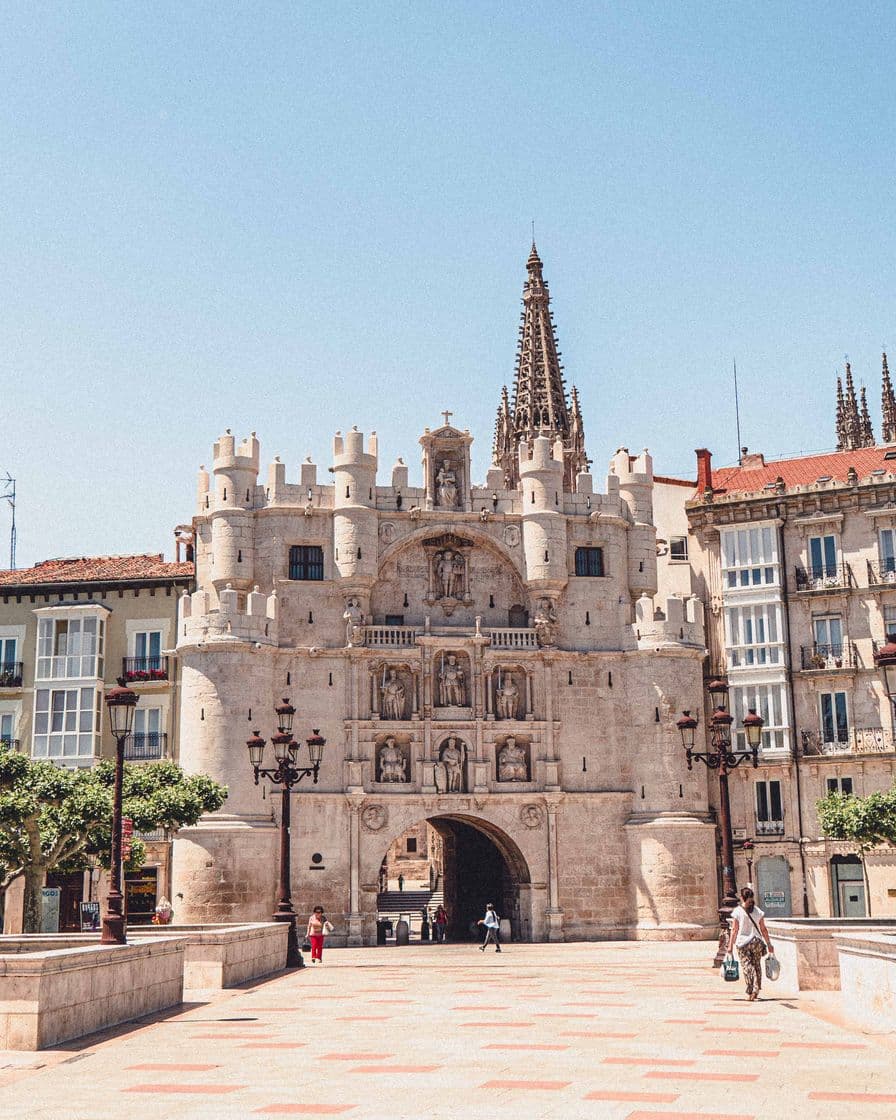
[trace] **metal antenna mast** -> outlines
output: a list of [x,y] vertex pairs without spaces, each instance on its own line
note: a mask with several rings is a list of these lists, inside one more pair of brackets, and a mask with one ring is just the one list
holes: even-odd
[[739,466],[743,461],[739,412],[739,401],[736,362],[736,357],[733,361],[734,383],[735,408],[736,414],[737,441],[738,459]]
[[10,545],[10,570],[14,570],[16,566],[16,524],[15,519],[16,497],[16,480],[7,472],[6,477],[0,480],[3,490],[0,497],[8,502],[11,512]]

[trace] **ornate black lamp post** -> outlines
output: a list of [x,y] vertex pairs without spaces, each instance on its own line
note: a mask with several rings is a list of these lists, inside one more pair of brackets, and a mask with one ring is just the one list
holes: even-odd
[[882,674],[885,692],[896,709],[896,634],[887,634],[886,642],[874,655],[875,664]]
[[138,700],[137,694],[127,687],[124,678],[118,678],[118,687],[110,690],[106,695],[111,731],[116,740],[116,763],[113,796],[113,813],[110,872],[110,885],[102,927],[101,942],[107,944],[126,944],[126,927],[121,885],[122,841],[122,794],[125,744],[133,729],[134,713]]
[[286,968],[301,968],[304,964],[299,947],[296,924],[296,916],[291,899],[290,830],[290,794],[293,786],[309,775],[317,783],[325,740],[316,728],[307,740],[310,764],[306,766],[298,765],[299,744],[292,738],[292,728],[295,709],[286,698],[276,708],[278,733],[270,737],[276,766],[269,768],[263,767],[265,740],[260,738],[257,729],[247,743],[256,786],[262,776],[281,787],[281,803],[278,904],[272,920],[289,923]]
[[703,752],[694,750],[698,721],[686,710],[677,724],[686,753],[688,769],[692,769],[694,759],[704,763],[710,770],[718,770],[720,795],[719,814],[723,896],[719,911],[720,930],[719,945],[713,965],[718,966],[724,957],[728,926],[731,913],[738,903],[734,869],[733,848],[728,781],[728,772],[750,758],[754,769],[758,764],[758,754],[764,722],[754,709],[750,709],[743,722],[748,746],[747,750],[732,749],[731,728],[734,721],[728,710],[728,684],[724,679],[716,678],[707,685],[713,706],[710,722],[711,751]]

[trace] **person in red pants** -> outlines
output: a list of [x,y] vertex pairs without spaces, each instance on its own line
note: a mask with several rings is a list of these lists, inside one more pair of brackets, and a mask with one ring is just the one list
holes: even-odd
[[311,963],[322,963],[322,955],[325,935],[332,931],[333,927],[325,917],[323,906],[316,906],[309,918],[306,934],[311,946]]

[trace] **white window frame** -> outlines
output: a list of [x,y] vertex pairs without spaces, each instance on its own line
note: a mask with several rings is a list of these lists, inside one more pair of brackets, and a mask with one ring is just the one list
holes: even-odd
[[[784,797],[784,786],[780,779],[759,779],[754,782],[754,816],[757,834],[762,835],[773,835],[783,833],[785,816]],[[777,786],[777,797],[780,815],[776,817],[773,812],[773,786]],[[760,789],[764,790],[765,808],[764,815],[761,806]]]
[[[851,795],[855,793],[855,780],[850,776],[841,776],[828,777],[825,780],[825,789],[827,794],[836,793]],[[849,783],[849,790],[843,790],[843,784],[845,782]]]
[[[827,580],[838,578],[841,564],[841,551],[839,534],[835,532],[827,532],[808,536],[806,544],[806,573],[811,584],[823,583]],[[819,562],[817,565],[813,558],[813,545],[818,541]],[[830,551],[827,546],[828,541],[833,543]]]
[[[106,624],[112,610],[102,603],[84,604],[60,604],[56,606],[36,609],[34,613],[38,619],[36,643],[35,681],[43,682],[64,681],[102,681],[104,672],[105,658]],[[83,623],[87,620],[96,621],[96,632],[93,652],[83,653],[83,641],[79,638],[77,651],[57,652],[55,630],[59,622],[78,623],[77,633],[83,637]],[[45,645],[48,627],[52,627],[52,638],[49,648]]]
[[32,736],[32,757],[36,759],[48,759],[71,765],[90,764],[98,754],[101,728],[101,691],[96,685],[75,681],[45,683],[35,688],[34,709],[34,730]]
[[720,555],[722,568],[722,580],[725,593],[765,587],[781,586],[780,561],[778,550],[778,531],[773,522],[752,523],[741,528],[723,529],[721,533]]
[[[685,534],[684,536],[671,536],[669,540],[669,560],[673,563],[687,563],[689,558],[688,549],[688,538]],[[676,545],[680,546],[680,555],[675,555],[674,550]]]
[[[850,707],[848,693],[842,689],[820,692],[818,696],[818,712],[820,739],[825,744],[847,744],[850,740]],[[826,738],[825,727],[824,700],[827,696],[831,698],[831,717],[833,738]],[[838,705],[837,700],[839,696],[843,696],[843,710],[845,726],[841,729],[837,711]]]
[[748,683],[732,682],[730,692],[730,709],[735,722],[732,728],[737,749],[747,750],[746,736],[742,724],[750,708],[754,708],[764,721],[760,752],[780,752],[790,750],[790,734],[789,699],[786,681],[773,679]]
[[726,646],[729,668],[783,667],[785,655],[782,605],[777,601],[754,603],[741,602],[725,605]]

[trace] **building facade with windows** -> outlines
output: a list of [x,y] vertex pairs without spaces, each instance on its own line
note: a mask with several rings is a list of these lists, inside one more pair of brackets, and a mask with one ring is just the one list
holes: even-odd
[[[533,246],[527,269],[515,386],[500,395],[492,467],[481,484],[471,478],[470,433],[445,420],[419,437],[423,476],[413,482],[402,459],[380,478],[376,435],[336,434],[330,476],[323,482],[309,460],[290,478],[277,458],[262,475],[259,442],[226,433],[215,443],[210,471],[200,470],[195,528],[197,590],[183,598],[178,624],[182,763],[228,785],[227,805],[174,840],[174,888],[180,917],[190,922],[265,918],[273,909],[278,844],[275,801],[254,781],[245,744],[256,728],[268,740],[274,727],[274,704],[287,695],[299,710],[293,732],[300,742],[316,727],[328,739],[318,785],[305,781],[294,794],[291,836],[294,895],[299,912],[322,903],[346,942],[373,945],[393,844],[437,831],[444,862],[442,895],[457,937],[491,900],[523,941],[613,937],[707,937],[716,929],[715,829],[705,773],[687,770],[674,721],[700,690],[704,649],[702,605],[691,592],[684,500],[688,488],[655,480],[649,454],[614,453],[603,493],[595,487],[585,452],[578,396],[564,387],[541,262]],[[654,502],[677,496],[675,549],[659,557]]]
[[[104,695],[122,676],[140,695],[133,734],[126,746],[126,758],[137,761],[177,757],[176,660],[167,652],[174,646],[178,595],[192,586],[193,562],[166,563],[160,554],[51,560],[27,569],[0,571],[0,740],[32,757],[65,766],[91,766],[101,757],[115,757],[115,743],[106,726]],[[147,838],[149,859],[141,880],[144,895],[151,879],[163,894],[170,888],[169,842]],[[97,887],[96,882],[60,882],[69,910]],[[13,889],[5,907],[8,927],[20,918]]]
[[744,454],[740,466],[712,471],[709,451],[699,451],[697,492],[688,506],[695,577],[707,607],[707,638],[713,671],[727,673],[736,725],[752,707],[765,719],[759,770],[742,767],[730,778],[740,882],[750,875],[758,885],[761,906],[773,915],[851,916],[896,914],[896,858],[885,849],[867,856],[871,898],[867,899],[860,866],[852,847],[821,838],[815,805],[829,791],[862,795],[892,786],[896,774],[893,710],[874,662],[874,651],[896,627],[896,444],[869,445],[866,426],[861,441],[837,453],[766,462],[760,454]]

